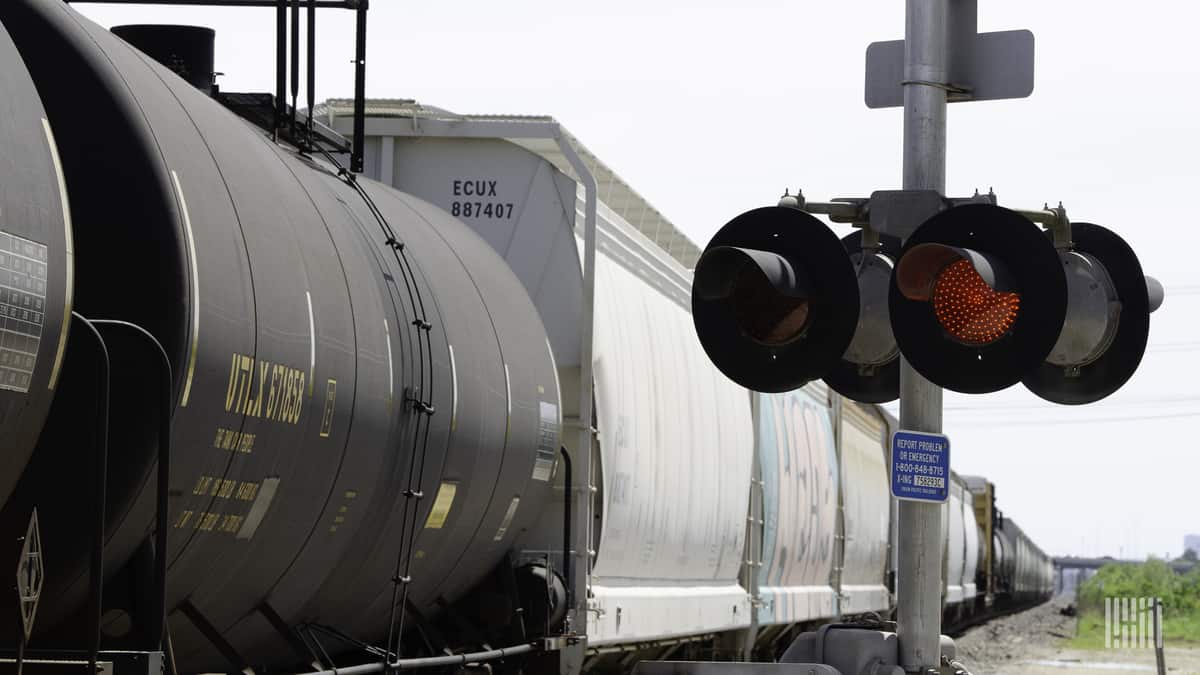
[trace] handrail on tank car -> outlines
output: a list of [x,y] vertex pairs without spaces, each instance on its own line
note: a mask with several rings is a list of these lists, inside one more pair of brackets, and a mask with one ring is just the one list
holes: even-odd
[[89,610],[92,640],[89,649],[89,664],[94,672],[100,649],[103,597],[103,562],[105,543],[106,497],[111,362],[108,348],[101,329],[127,331],[146,340],[157,354],[161,365],[161,389],[158,432],[155,552],[154,608],[149,631],[154,649],[162,651],[166,625],[166,541],[168,526],[168,505],[170,462],[170,426],[173,404],[173,381],[170,360],[160,341],[143,327],[123,320],[89,319],[73,311],[72,318],[94,337],[98,348],[97,409],[95,436],[95,518],[89,570]]
[[123,330],[143,339],[152,352],[157,354],[160,365],[160,411],[158,423],[155,544],[154,611],[148,633],[152,637],[153,648],[162,651],[166,626],[166,600],[168,509],[170,469],[170,429],[173,407],[173,372],[170,360],[160,341],[146,329],[136,324],[122,320],[94,319],[90,323],[97,328]]
[[89,567],[89,606],[88,610],[90,630],[89,659],[89,672],[95,673],[100,646],[103,587],[103,568],[107,466],[107,448],[109,415],[110,363],[108,350],[102,335],[92,322],[77,312],[72,311],[73,322],[78,323],[83,331],[93,336],[99,356],[97,363],[97,409],[95,435],[94,513],[92,549]]

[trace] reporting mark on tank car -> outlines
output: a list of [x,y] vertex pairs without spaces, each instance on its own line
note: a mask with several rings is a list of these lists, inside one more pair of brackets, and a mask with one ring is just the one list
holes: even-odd
[[225,407],[228,412],[297,425],[303,407],[306,375],[303,370],[236,353],[232,357]]
[[45,315],[48,249],[45,245],[0,230],[0,388],[25,393],[30,387],[40,345]]

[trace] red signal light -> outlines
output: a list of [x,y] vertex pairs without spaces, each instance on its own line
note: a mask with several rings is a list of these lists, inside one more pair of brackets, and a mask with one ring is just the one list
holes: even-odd
[[1067,286],[1062,261],[1045,232],[1020,213],[989,204],[966,204],[947,209],[928,219],[910,236],[896,265],[888,301],[893,330],[902,355],[923,377],[942,387],[964,393],[986,393],[1001,390],[1018,382],[1047,358],[1062,331],[1067,308]]
[[1020,310],[1020,295],[1012,292],[999,292],[990,287],[967,259],[960,259],[945,267],[939,274],[934,285],[932,301],[935,315],[942,328],[956,340],[969,345],[985,345],[997,341],[1010,330]]

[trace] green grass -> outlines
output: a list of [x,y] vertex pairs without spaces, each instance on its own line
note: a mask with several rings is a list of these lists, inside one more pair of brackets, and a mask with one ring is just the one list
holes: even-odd
[[[1164,618],[1164,645],[1170,647],[1200,647],[1200,610],[1186,614],[1169,615]],[[1105,628],[1103,612],[1089,611],[1079,616],[1077,628],[1077,634],[1068,644],[1071,648],[1084,649],[1103,649],[1105,645]]]

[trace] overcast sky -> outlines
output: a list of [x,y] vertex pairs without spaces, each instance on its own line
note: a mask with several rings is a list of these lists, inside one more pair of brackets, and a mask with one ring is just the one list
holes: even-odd
[[[1030,28],[1037,37],[1036,91],[1024,100],[953,104],[950,109],[947,188],[953,196],[994,187],[1003,205],[1027,208],[1061,200],[1074,220],[1098,222],[1116,230],[1134,246],[1146,270],[1166,284],[1168,299],[1152,320],[1149,351],[1135,379],[1106,402],[1079,408],[1054,407],[1018,387],[988,396],[946,395],[945,423],[957,472],[986,475],[996,483],[999,506],[1051,554],[1179,555],[1184,533],[1200,533],[1200,390],[1200,271],[1195,197],[1200,186],[1200,63],[1195,32],[1200,6],[1178,0],[1144,0],[1135,4],[1081,0],[981,0],[980,30]],[[866,109],[863,103],[863,60],[868,42],[903,38],[903,0],[742,2],[614,0],[584,4],[559,0],[424,2],[374,0],[370,13],[368,96],[412,98],[462,113],[551,114],[701,246],[726,221],[743,210],[775,202],[785,186],[818,200],[900,187],[901,112]],[[195,23],[217,29],[217,66],[226,91],[272,90],[272,10],[75,6],[104,25],[139,22]],[[352,94],[352,15],[324,10],[319,35],[318,100]]]

